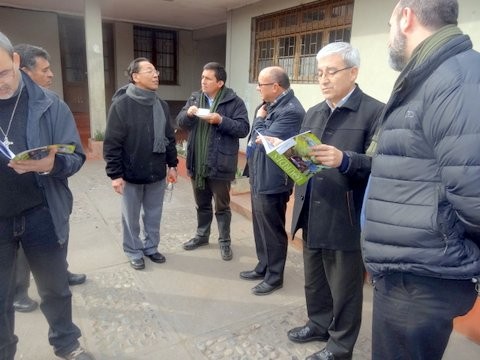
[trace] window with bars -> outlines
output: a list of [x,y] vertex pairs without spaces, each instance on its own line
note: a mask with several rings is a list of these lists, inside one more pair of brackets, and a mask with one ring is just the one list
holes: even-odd
[[161,74],[159,76],[161,84],[172,85],[177,85],[177,33],[174,31],[136,26],[134,28],[134,54],[135,58],[140,57],[148,58]]
[[270,66],[281,66],[286,70],[292,83],[315,83],[316,67],[316,55],[321,48],[331,42],[340,41],[350,42],[354,0],[322,0],[289,9],[279,12],[261,16],[252,19],[252,41],[250,82],[255,82],[260,71],[264,68]]

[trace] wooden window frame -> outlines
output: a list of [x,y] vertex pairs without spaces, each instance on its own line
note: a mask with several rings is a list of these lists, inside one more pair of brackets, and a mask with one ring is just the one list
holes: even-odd
[[[333,41],[350,41],[353,15],[354,0],[322,0],[257,17],[252,19],[252,32],[250,70],[250,82],[255,83],[259,72],[266,66],[282,66],[287,72],[292,83],[316,83],[316,55],[321,48]],[[288,52],[281,54],[285,50],[284,43],[288,44]]]
[[134,57],[147,57],[160,73],[160,83],[163,85],[178,85],[178,37],[176,31],[134,25]]

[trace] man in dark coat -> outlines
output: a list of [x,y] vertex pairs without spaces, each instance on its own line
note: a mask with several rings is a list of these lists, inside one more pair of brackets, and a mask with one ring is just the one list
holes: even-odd
[[292,229],[293,235],[300,227],[303,231],[303,246],[306,303],[309,320],[306,325],[289,330],[288,336],[291,341],[300,343],[315,340],[327,341],[326,347],[306,359],[351,359],[354,345],[360,329],[362,308],[364,271],[360,247],[360,231],[359,218],[365,188],[370,171],[371,158],[365,154],[375,132],[377,120],[383,108],[383,104],[363,93],[355,82],[360,62],[358,51],[349,44],[339,42],[327,45],[317,55],[318,78],[325,100],[308,110],[301,131],[310,130],[321,139],[322,144],[314,146],[311,153],[318,163],[331,167],[317,174],[304,186],[296,187]]
[[225,69],[219,63],[211,62],[204,66],[201,79],[202,90],[194,92],[176,118],[179,127],[188,130],[187,167],[188,173],[191,178],[197,213],[197,227],[195,236],[183,244],[184,250],[192,250],[209,243],[211,225],[213,218],[212,197],[215,203],[215,215],[218,225],[220,252],[223,260],[228,261],[232,259],[233,253],[231,249],[230,226],[231,220],[230,197],[230,187],[237,171],[239,144],[239,139],[247,136],[249,131],[249,123],[246,107],[242,99],[231,89],[225,86],[227,75]]
[[389,62],[395,70],[401,71],[381,119],[378,149],[373,159],[370,183],[366,202],[363,253],[366,266],[374,281],[372,355],[373,360],[408,359],[422,359],[437,360],[442,358],[453,327],[453,319],[466,313],[476,302],[480,273],[480,54],[472,49],[472,41],[457,28],[458,2],[454,0],[402,0],[396,5],[390,20]]
[[288,201],[292,192],[293,182],[284,171],[275,164],[267,155],[264,147],[258,139],[258,134],[285,140],[297,134],[305,113],[304,109],[291,88],[288,76],[282,67],[268,67],[259,72],[257,88],[264,102],[257,108],[247,151],[248,164],[250,176],[253,227],[258,263],[253,270],[240,272],[240,278],[247,280],[263,280],[252,289],[252,293],[256,295],[267,295],[283,286],[284,269],[287,255],[288,238],[285,229],[285,215]]
[[[175,141],[174,131],[169,122],[169,111],[167,103],[159,98],[156,93],[159,85],[159,72],[148,59],[140,57],[133,60],[127,69],[131,82],[117,91],[109,111],[103,151],[106,164],[106,174],[111,178],[113,190],[122,196],[123,249],[130,262],[130,266],[136,270],[145,269],[144,255],[156,263],[163,263],[167,260],[158,250],[160,239],[160,225],[167,177],[169,182],[175,182],[177,177],[176,166],[178,162]],[[143,223],[144,238],[140,238],[140,215]]]

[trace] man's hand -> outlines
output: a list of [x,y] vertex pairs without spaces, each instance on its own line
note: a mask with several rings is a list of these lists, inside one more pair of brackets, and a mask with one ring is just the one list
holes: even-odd
[[192,107],[191,105],[187,111],[187,116],[190,117],[194,117],[196,114],[198,110],[198,107],[194,105],[192,105]]
[[217,125],[221,123],[222,121],[222,117],[220,114],[216,113],[209,113],[209,114],[202,116],[201,117],[202,120],[208,123],[213,125]]
[[124,178],[119,178],[112,180],[112,186],[115,192],[116,192],[121,195],[123,195],[124,185],[125,187],[125,181],[122,179]]
[[169,169],[168,167],[167,180],[168,182],[172,183],[176,183],[177,181],[177,169],[174,167],[170,167]]
[[29,172],[45,173],[49,173],[53,168],[55,159],[55,155],[57,152],[57,147],[53,147],[49,150],[49,154],[45,157],[41,159],[37,160],[11,160],[8,164],[8,166],[15,170],[19,174],[23,174]]
[[324,144],[319,144],[321,145],[316,145],[311,148],[310,156],[314,156],[316,163],[334,168],[340,167],[343,157],[343,152],[332,146]]
[[257,111],[256,116],[257,117],[265,118],[267,115],[266,105],[261,106]]

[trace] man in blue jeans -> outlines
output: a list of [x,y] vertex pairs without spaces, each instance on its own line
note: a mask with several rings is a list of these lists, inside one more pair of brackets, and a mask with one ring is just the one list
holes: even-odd
[[[72,114],[66,104],[53,93],[36,85],[28,76],[19,70],[19,55],[14,52],[11,42],[4,34],[0,34],[0,163],[0,360],[14,360],[18,339],[14,333],[14,302],[16,251],[21,243],[37,284],[38,291],[42,300],[41,309],[49,324],[49,341],[53,346],[56,355],[67,360],[90,360],[94,359],[79,344],[80,331],[72,321],[72,306],[67,273],[66,251],[69,229],[69,217],[72,206],[72,195],[68,187],[67,178],[77,172],[84,163],[85,158]],[[73,154],[60,154],[53,148],[47,156],[38,160],[11,160],[7,152],[17,153],[28,149],[52,144],[73,144],[76,148]]]

